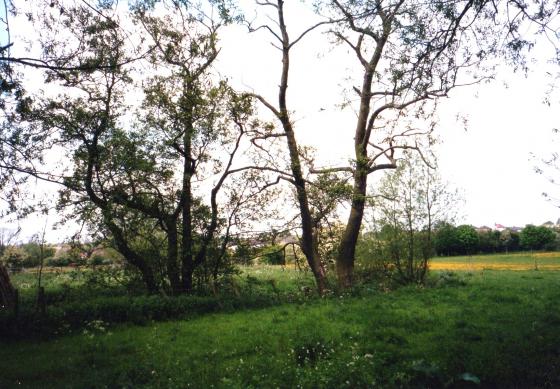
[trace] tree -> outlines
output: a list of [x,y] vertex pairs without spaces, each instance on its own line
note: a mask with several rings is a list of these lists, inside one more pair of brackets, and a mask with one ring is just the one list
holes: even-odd
[[442,223],[436,227],[435,240],[435,247],[437,255],[447,256],[456,255],[460,250],[460,243],[458,238],[457,229],[455,226],[449,223]]
[[[58,174],[38,171],[32,167],[19,168],[23,173],[64,186],[59,208],[71,208],[72,216],[80,218],[111,239],[116,247],[140,272],[149,291],[154,292],[160,287],[151,260],[141,252],[145,249],[138,239],[148,232],[163,232],[168,243],[165,248],[158,247],[157,252],[166,256],[165,267],[172,294],[191,290],[193,273],[205,260],[210,246],[214,245],[218,229],[226,225],[219,257],[224,255],[231,225],[237,221],[235,215],[251,196],[256,197],[266,189],[253,187],[255,181],[246,174],[244,186],[232,190],[225,222],[220,218],[218,204],[230,175],[248,171],[233,165],[235,155],[239,150],[251,108],[250,98],[236,94],[225,82],[217,82],[212,66],[218,54],[217,31],[229,17],[225,3],[218,1],[209,2],[219,10],[220,20],[207,17],[203,3],[197,8],[182,2],[158,2],[142,1],[133,2],[130,13],[123,12],[114,1],[94,6],[88,3],[36,1],[25,14],[42,28],[39,45],[42,51],[39,59],[24,59],[2,55],[2,64],[19,64],[44,69],[45,81],[66,91],[58,96],[44,96],[19,122],[19,128],[25,128],[24,121],[41,124],[40,134],[47,134],[48,139],[35,139],[46,149],[55,144],[73,156],[73,168]],[[208,179],[223,168],[210,191],[210,203],[207,207],[193,191],[192,181]],[[126,103],[127,97],[135,92],[146,96],[142,110],[138,110],[141,121],[130,125],[125,117],[134,107]],[[139,80],[136,65],[147,67],[160,76]],[[181,184],[177,189],[174,169],[182,165]],[[128,30],[131,23],[137,23],[138,29]],[[128,28],[122,28],[123,17]],[[147,87],[139,91],[139,83]]]
[[[549,183],[554,187],[558,185],[558,173],[560,170],[560,156],[557,152],[553,152],[547,157],[538,156],[531,152],[531,159],[537,164],[533,167],[536,173],[544,176]],[[548,191],[542,192],[542,196],[547,200],[558,206],[560,200],[555,192],[549,189]],[[559,131],[556,127],[553,131],[554,137],[558,136]]]
[[[41,175],[44,181],[56,181],[52,175],[42,169],[45,153],[52,149],[53,143],[48,141],[52,133],[47,132],[30,117],[34,96],[26,90],[26,86],[36,90],[37,85],[32,83],[26,84],[26,76],[31,68],[49,70],[55,74],[75,74],[79,72],[90,72],[96,69],[113,67],[115,65],[102,60],[88,52],[89,45],[82,41],[95,34],[95,29],[75,40],[62,38],[65,33],[58,30],[56,21],[68,20],[68,15],[76,16],[80,21],[85,22],[84,15],[77,15],[75,10],[88,8],[99,16],[101,22],[112,20],[103,13],[107,5],[96,8],[86,2],[76,8],[74,2],[37,0],[29,4],[8,0],[3,3],[5,13],[1,21],[5,28],[0,49],[0,188],[3,192],[2,199],[10,212],[20,217],[24,217],[40,209],[44,209],[50,202],[37,201],[30,203],[28,199],[35,198],[26,192],[26,184],[31,176]],[[38,39],[19,39],[12,32],[13,23],[10,19],[24,14],[28,22],[44,29],[37,34]],[[53,52],[65,45],[63,51]]]
[[0,261],[9,269],[13,272],[18,272],[22,270],[26,261],[28,257],[27,253],[20,247],[16,246],[8,246],[0,258]]
[[[160,18],[147,14],[145,9],[140,9],[137,14],[155,43],[158,63],[154,65],[158,71],[171,72],[166,76],[153,78],[145,91],[147,98],[144,104],[146,114],[143,119],[150,132],[160,132],[167,153],[173,158],[178,157],[182,170],[179,196],[174,201],[176,207],[171,209],[161,221],[165,226],[169,241],[168,250],[168,266],[174,266],[177,248],[177,238],[173,232],[180,221],[181,250],[180,261],[182,289],[191,291],[193,273],[206,259],[207,253],[215,238],[220,222],[219,218],[218,199],[230,175],[248,172],[250,167],[234,167],[235,158],[247,133],[258,126],[258,122],[249,123],[252,113],[251,99],[246,95],[238,95],[223,81],[213,86],[212,66],[218,55],[217,34],[220,24],[205,17],[198,21],[195,16],[173,23],[173,17]],[[208,222],[197,229],[195,215],[198,200],[195,196],[193,180],[205,177],[218,176],[210,192],[210,203],[206,210]],[[235,214],[248,197],[257,196],[260,190],[237,191],[231,209]],[[179,275],[173,269],[169,274],[172,284],[179,285]],[[245,175],[244,180],[255,183],[255,176]],[[222,245],[222,257],[225,252],[226,241]],[[198,34],[186,33],[190,31],[202,30]],[[233,222],[233,214],[225,220]],[[218,156],[227,155],[225,159]]]
[[[547,25],[552,15],[557,13],[559,5],[552,1],[533,8],[524,2],[512,1],[485,1],[467,0],[455,2],[372,1],[341,1],[333,0],[316,2],[316,10],[324,18],[304,31],[294,39],[289,39],[283,0],[258,2],[262,7],[274,10],[274,24],[252,25],[252,30],[264,29],[272,34],[274,43],[283,56],[277,107],[260,95],[255,95],[274,115],[282,126],[283,132],[271,136],[286,138],[290,165],[290,177],[296,188],[302,226],[302,243],[304,251],[318,282],[323,278],[318,254],[313,251],[313,229],[308,191],[309,181],[306,182],[291,114],[287,107],[287,91],[292,48],[306,35],[321,26],[327,26],[337,41],[347,46],[359,64],[362,76],[360,87],[352,87],[358,102],[354,108],[357,113],[354,134],[354,156],[350,165],[317,169],[311,166],[309,172],[316,174],[341,174],[352,179],[351,206],[345,229],[340,242],[336,261],[338,282],[341,287],[351,286],[356,244],[359,236],[366,204],[368,176],[377,171],[396,168],[402,150],[422,150],[422,144],[430,144],[432,131],[435,125],[432,115],[439,99],[447,96],[450,90],[461,85],[460,77],[470,70],[472,77],[465,83],[476,83],[488,77],[492,69],[484,69],[481,76],[476,74],[488,60],[498,55],[506,56],[513,62],[523,65],[523,51],[532,45],[518,33],[524,21],[535,22],[543,33],[551,32]],[[353,95],[344,103],[351,106],[355,99]]]
[[[118,205],[129,200],[119,179],[129,173],[128,166],[143,158],[134,154],[133,141],[128,143],[121,126],[121,118],[128,108],[124,104],[124,88],[131,86],[131,80],[128,70],[118,65],[121,61],[126,62],[127,54],[124,44],[125,40],[117,22],[110,17],[82,5],[67,7],[58,20],[59,24],[48,24],[43,27],[51,31],[63,30],[70,47],[75,40],[82,44],[82,50],[71,58],[77,64],[88,60],[104,65],[91,71],[61,72],[53,69],[45,71],[45,82],[61,87],[62,91],[58,96],[44,98],[33,110],[31,118],[42,125],[45,133],[52,134],[50,141],[56,142],[72,156],[73,165],[57,175],[49,174],[35,174],[39,178],[56,182],[66,187],[61,196],[60,207],[75,205],[73,212],[86,220],[99,219],[111,234],[115,245],[129,263],[139,270],[149,291],[155,292],[158,288],[154,272],[147,259],[143,258],[132,248],[128,224],[121,224],[123,212]],[[54,56],[65,57],[66,47],[55,41],[49,47]],[[114,154],[121,158],[119,162],[107,160]]]
[[[138,2],[125,16],[138,25],[139,44],[149,47],[150,55],[134,63],[143,65],[146,73],[125,65],[132,54],[125,44],[128,40],[114,18],[86,7],[78,6],[66,10],[61,24],[69,34],[75,34],[92,61],[108,65],[73,73],[46,71],[46,80],[64,88],[65,92],[48,100],[33,111],[33,117],[47,131],[56,134],[55,140],[72,152],[73,164],[58,182],[66,187],[61,196],[60,207],[69,207],[72,216],[81,218],[112,241],[128,262],[139,270],[149,291],[154,292],[164,285],[174,294],[193,291],[193,275],[212,252],[216,255],[213,267],[214,279],[224,261],[230,230],[242,208],[254,205],[274,182],[267,182],[265,177],[252,174],[253,166],[236,166],[236,158],[241,153],[245,137],[261,124],[252,117],[252,100],[248,95],[237,93],[212,70],[218,54],[217,33],[225,21],[208,17],[202,8],[185,8],[183,3],[161,2],[156,10],[150,2]],[[135,92],[143,96],[142,104],[129,104],[127,97]],[[163,237],[146,245],[143,240],[151,236]],[[56,46],[48,48],[58,54]]]
[[509,239],[504,242],[506,246],[506,253],[509,249],[509,251],[519,251],[520,249],[520,233],[515,231],[509,231]]
[[52,247],[47,246],[45,242],[40,237],[36,237],[27,243],[26,243],[21,246],[27,255],[27,259],[25,262],[25,267],[29,267],[40,266],[42,259],[54,256],[56,250]]
[[479,236],[476,230],[473,226],[469,225],[461,225],[457,227],[457,240],[459,245],[458,247],[461,253],[471,256],[477,249],[479,244]]
[[[223,21],[229,19],[227,1],[202,2],[200,8],[187,1],[140,1],[131,3],[136,25],[116,2],[66,2],[36,1],[25,15],[43,29],[40,35],[41,56],[31,60],[10,55],[11,42],[0,50],[1,71],[8,76],[18,64],[44,69],[47,82],[67,89],[67,95],[30,100],[22,99],[17,80],[4,85],[8,95],[15,98],[18,127],[6,120],[7,173],[19,172],[66,185],[69,191],[63,195],[65,204],[76,206],[88,220],[100,219],[122,254],[141,271],[150,290],[159,289],[150,263],[131,247],[139,231],[156,231],[165,234],[166,277],[174,293],[192,288],[192,274],[205,259],[215,239],[222,239],[222,254],[236,213],[246,201],[237,195],[251,190],[228,188],[230,196],[223,195],[233,174],[255,171],[276,175],[276,180],[263,179],[261,187],[246,185],[256,193],[280,180],[292,185],[300,216],[302,248],[321,292],[326,284],[324,264],[319,253],[317,229],[324,228],[323,210],[312,202],[309,188],[318,183],[309,174],[333,175],[342,182],[351,179],[350,213],[337,250],[337,273],[340,286],[351,286],[356,245],[366,205],[368,176],[379,170],[395,169],[403,150],[421,151],[423,145],[430,145],[435,104],[459,83],[459,76],[473,69],[471,83],[486,78],[489,73],[475,74],[488,59],[500,54],[523,66],[523,52],[533,44],[520,35],[524,20],[537,24],[541,33],[549,33],[548,22],[558,11],[558,2],[533,3],[515,0],[474,0],[418,2],[399,0],[377,1],[318,1],[317,12],[325,17],[291,39],[288,33],[283,0],[257,2],[260,6],[274,11],[274,24],[252,27],[270,32],[283,58],[276,105],[257,94],[251,94],[269,110],[282,128],[277,132],[272,125],[253,132],[250,142],[265,154],[270,151],[258,142],[284,140],[288,166],[233,166],[233,159],[252,127],[248,122],[249,97],[235,93],[211,71],[218,53],[217,32]],[[287,93],[292,49],[312,31],[327,26],[337,41],[349,47],[362,73],[361,86],[349,88],[357,94],[357,118],[354,128],[354,155],[350,165],[316,170],[296,138],[294,116],[288,105]],[[220,163],[207,163],[219,171],[208,196],[199,195],[192,189],[199,173],[211,171],[200,167],[199,163],[215,162],[222,136],[212,136],[225,114],[235,135],[226,142],[229,147]],[[37,171],[32,162],[42,153],[21,154],[19,150],[41,150],[63,145],[75,164],[70,174]],[[194,211],[208,214],[207,222],[195,227]],[[205,11],[215,4],[222,19],[207,18]],[[139,96],[145,97],[143,110],[132,107]],[[218,203],[221,197],[229,197],[227,213]],[[141,78],[144,65],[148,76],[160,71],[159,77]],[[22,138],[29,147],[18,147]]]
[[269,132],[260,137],[261,139],[276,138],[280,137],[285,138],[289,159],[289,173],[282,172],[282,176],[295,187],[296,197],[300,215],[302,235],[300,245],[315,279],[320,294],[326,289],[326,272],[317,249],[318,245],[317,237],[314,227],[314,223],[307,185],[307,181],[304,175],[304,169],[297,140],[295,134],[293,120],[289,111],[287,94],[290,68],[290,58],[293,47],[310,32],[327,22],[319,22],[301,33],[294,39],[290,39],[284,13],[284,0],[257,2],[263,7],[274,8],[274,26],[264,25],[256,27],[249,25],[250,32],[265,28],[272,34],[276,47],[280,50],[282,58],[282,64],[278,89],[278,104],[274,105],[258,94],[253,94],[274,116],[280,124],[282,129],[280,133]]
[[434,253],[434,241],[433,234],[434,226],[453,220],[458,200],[458,196],[456,192],[450,190],[432,167],[426,165],[424,160],[417,155],[409,155],[405,154],[405,158],[394,172],[386,174],[379,184],[379,188],[371,202],[380,233],[379,241],[387,248],[384,253],[391,262],[391,266],[396,269],[399,281],[405,283],[423,283],[428,270],[428,262]]
[[543,249],[546,245],[554,241],[557,235],[550,229],[542,226],[527,225],[523,229],[520,234],[520,242],[521,246],[532,251],[537,250]]
[[499,251],[501,247],[501,236],[500,231],[495,230],[493,231],[478,231],[479,239],[478,250],[482,253],[495,253]]
[[523,229],[520,234],[520,245],[525,248],[531,250],[531,254],[534,258],[534,269],[538,271],[537,257],[533,255],[533,250],[538,250],[543,249],[545,245],[553,242],[556,238],[556,234],[550,229],[543,226],[526,225]]
[[[0,260],[0,306],[9,308],[14,306],[16,303],[17,293],[11,282],[9,274],[2,260]],[[19,234],[20,230],[12,231],[2,228],[0,228],[0,259],[6,251],[6,250]]]
[[[500,52],[500,39],[505,38],[511,53],[519,59],[519,52],[530,43],[520,37],[518,31],[523,19],[544,22],[544,29],[551,13],[558,13],[558,4],[551,2],[535,8],[535,15],[528,14],[532,10],[525,2],[509,1],[409,2],[400,0],[383,2],[333,0],[328,3],[335,13],[335,19],[342,16],[343,20],[333,32],[338,39],[350,48],[363,68],[361,87],[353,87],[359,100],[358,113],[354,135],[355,149],[354,166],[337,168],[352,174],[354,184],[350,211],[345,232],[340,245],[337,261],[338,280],[341,285],[351,285],[355,250],[364,212],[368,176],[379,170],[397,168],[397,151],[404,149],[421,150],[418,146],[419,137],[429,138],[432,128],[430,122],[432,103],[447,95],[450,90],[460,85],[459,77],[465,69],[479,67],[483,61]],[[410,117],[425,118],[427,123],[424,129],[406,119]],[[508,19],[510,7],[518,11],[514,19]],[[502,20],[503,11],[507,16]],[[473,82],[481,79],[476,77]]]

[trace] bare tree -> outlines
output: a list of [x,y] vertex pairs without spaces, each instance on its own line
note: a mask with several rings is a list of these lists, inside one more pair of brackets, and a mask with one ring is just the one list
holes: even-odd
[[275,117],[281,125],[282,133],[268,134],[268,137],[281,137],[285,138],[288,151],[290,173],[286,175],[295,188],[301,223],[301,239],[300,246],[312,271],[320,294],[326,289],[326,273],[317,248],[317,239],[314,229],[314,222],[309,200],[309,196],[299,146],[295,135],[293,121],[288,106],[288,86],[290,71],[290,57],[292,48],[308,34],[317,28],[330,22],[330,20],[319,22],[309,27],[293,39],[289,36],[285,18],[284,7],[286,1],[280,0],[274,1],[257,1],[257,5],[274,9],[275,18],[272,24],[266,24],[258,26],[249,25],[250,32],[262,29],[268,31],[272,36],[274,46],[281,52],[282,64],[276,105],[268,101],[262,96],[258,94],[253,94]]

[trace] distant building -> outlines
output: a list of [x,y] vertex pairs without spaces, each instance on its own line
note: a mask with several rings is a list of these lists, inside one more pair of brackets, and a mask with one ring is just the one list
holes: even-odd
[[489,227],[484,225],[484,226],[479,227],[475,229],[477,232],[482,233],[490,232],[493,230]]
[[548,221],[544,223],[543,222],[542,226],[547,228],[551,228],[551,229],[556,227],[556,226],[552,221]]

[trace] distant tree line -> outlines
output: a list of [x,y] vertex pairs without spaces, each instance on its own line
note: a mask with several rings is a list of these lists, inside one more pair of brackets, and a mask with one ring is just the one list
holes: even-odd
[[524,229],[518,232],[510,229],[498,230],[490,230],[476,229],[475,227],[468,225],[455,226],[449,223],[444,223],[436,228],[435,232],[434,247],[434,254],[438,256],[445,256],[502,253],[515,252],[529,250],[556,250],[560,247],[559,237],[558,232],[546,227],[542,226],[527,225]]
[[96,245],[90,243],[72,242],[63,245],[58,249],[51,245],[45,245],[41,251],[41,244],[31,239],[28,243],[14,244],[0,246],[0,263],[12,272],[18,272],[25,268],[35,268],[40,266],[42,261],[45,266],[54,267],[77,266],[90,266],[109,265],[122,262],[122,258],[118,252],[113,249]]

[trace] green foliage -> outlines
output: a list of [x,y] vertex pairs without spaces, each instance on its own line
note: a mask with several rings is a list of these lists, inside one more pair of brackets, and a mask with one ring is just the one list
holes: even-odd
[[83,328],[93,321],[100,320],[109,325],[124,323],[146,324],[150,322],[180,318],[187,318],[213,312],[265,307],[281,303],[298,301],[308,299],[311,295],[300,293],[296,284],[282,290],[274,279],[263,279],[250,276],[235,280],[230,278],[230,285],[233,289],[221,284],[215,293],[203,295],[186,295],[175,297],[166,297],[159,295],[142,295],[143,289],[137,288],[134,295],[130,293],[133,288],[126,283],[136,282],[133,274],[110,268],[101,268],[96,270],[71,273],[70,278],[53,289],[52,280],[47,282],[47,315],[43,317],[37,314],[35,307],[35,294],[24,295],[18,318],[14,318],[11,312],[4,311],[0,312],[0,325],[7,330],[0,334],[0,339],[25,338],[41,336],[46,337],[69,333]]
[[113,262],[112,260],[100,254],[94,254],[88,259],[87,264],[91,266],[108,265],[112,264]]
[[520,245],[526,249],[535,250],[539,250],[544,248],[548,244],[552,243],[556,238],[556,234],[550,229],[543,226],[526,225],[520,234]]
[[4,251],[0,259],[3,263],[10,271],[14,272],[18,272],[22,270],[29,257],[25,250],[20,247],[16,246],[8,246]]
[[501,251],[509,252],[517,251],[521,249],[520,242],[520,233],[506,229],[500,233]]
[[[467,226],[462,226],[461,230],[449,223],[445,223],[436,227],[435,234],[435,250],[437,254],[441,256],[458,255],[463,255],[477,253],[489,254],[503,252],[515,252],[521,249],[520,242],[520,233],[506,229],[500,232],[496,230],[490,231],[483,230],[475,231],[478,236],[478,242],[474,235],[472,229]],[[460,239],[460,232],[463,236],[463,240],[467,238],[466,243]]]
[[444,224],[446,220],[452,219],[454,212],[453,208],[458,200],[457,193],[450,191],[435,171],[426,165],[424,160],[415,154],[405,153],[406,157],[395,171],[385,176],[379,185],[379,192],[375,199],[371,201],[374,210],[376,237],[378,249],[374,251],[384,263],[384,267],[391,272],[394,279],[402,283],[423,283],[428,269],[428,262],[434,253],[434,226]]
[[271,265],[284,265],[286,261],[285,254],[285,247],[278,245],[273,245],[262,248],[260,251],[260,257],[264,263]]
[[457,236],[458,248],[460,251],[460,253],[469,255],[475,253],[478,247],[480,239],[475,228],[470,225],[461,225],[457,227]]
[[436,252],[440,255],[457,255],[460,251],[460,241],[459,241],[456,227],[451,224],[447,223],[443,223],[436,227],[435,234],[435,248]]
[[46,266],[55,267],[62,267],[67,266],[71,263],[70,262],[67,257],[63,256],[58,256],[60,257],[54,257],[46,258],[45,261]]
[[91,269],[82,272],[78,274],[74,273],[76,277],[86,290],[94,296],[101,294],[113,295],[116,291],[118,295],[119,289],[124,288],[126,294],[132,296],[145,293],[145,289],[138,271],[132,266],[126,264],[122,266],[115,265],[111,266],[102,266],[92,265]]
[[255,256],[255,250],[250,243],[242,239],[238,239],[234,241],[235,245],[235,249],[232,255],[232,260],[236,263],[243,265],[251,265],[252,261]]
[[[24,267],[32,267],[39,266],[41,261],[41,247],[39,243],[31,241],[31,242],[21,245],[22,249],[27,253],[27,258],[24,262]],[[56,249],[47,245],[45,245],[43,249],[43,260],[46,258],[51,257],[55,255]]]
[[496,253],[501,251],[501,235],[500,231],[494,230],[492,231],[482,231],[478,232],[479,241],[477,247],[477,251],[483,253]]

